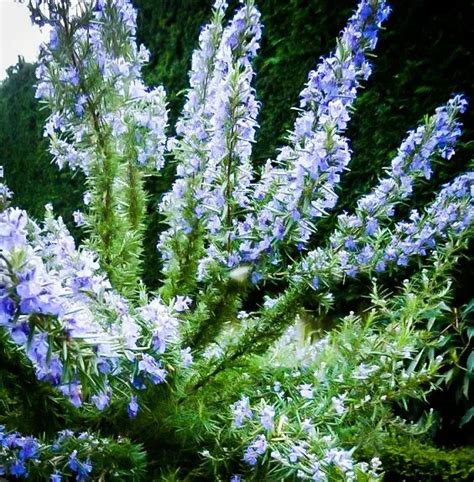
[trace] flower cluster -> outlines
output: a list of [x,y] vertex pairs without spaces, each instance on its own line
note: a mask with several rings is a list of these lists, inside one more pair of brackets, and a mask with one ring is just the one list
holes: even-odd
[[[252,168],[250,157],[257,126],[258,103],[251,85],[254,75],[251,63],[257,52],[261,35],[260,14],[251,1],[247,1],[236,13],[225,30],[221,27],[224,4],[216,2],[214,21],[201,33],[200,46],[193,59],[193,69],[191,73],[191,85],[182,121],[178,122],[178,134],[182,137],[175,148],[176,157],[184,160],[178,170],[178,178],[169,194],[164,198],[162,206],[168,214],[170,229],[161,235],[159,247],[164,250],[164,256],[170,260],[180,256],[176,246],[179,229],[191,238],[201,231],[206,239],[206,249],[208,256],[203,259],[199,268],[201,275],[217,249],[225,249],[229,241],[226,233],[232,226],[234,217],[249,204],[250,186],[252,179]],[[200,77],[196,78],[195,67],[201,67]]]
[[[169,344],[177,343],[178,336],[176,315],[187,308],[190,300],[179,298],[166,307],[157,297],[135,311],[123,297],[115,293],[106,277],[100,273],[99,264],[93,253],[85,249],[77,250],[74,241],[61,220],[56,220],[49,210],[43,229],[29,220],[25,212],[12,207],[0,214],[0,250],[2,273],[0,284],[0,325],[7,331],[12,342],[24,349],[25,354],[35,369],[38,379],[52,383],[77,406],[81,405],[87,394],[97,409],[102,410],[111,402],[114,384],[118,381],[129,390],[146,388],[146,381],[156,384],[164,381],[167,373],[160,361]],[[111,376],[119,373],[123,378],[110,380]],[[91,378],[95,384],[89,387]]]
[[[315,231],[314,220],[325,215],[336,205],[337,197],[335,189],[339,183],[341,174],[348,164],[351,157],[347,139],[343,135],[349,119],[349,113],[362,79],[366,81],[372,71],[366,55],[375,48],[379,28],[389,14],[389,9],[384,1],[376,2],[363,1],[339,37],[336,50],[328,57],[323,59],[316,70],[310,73],[307,85],[301,94],[300,106],[301,110],[289,139],[290,144],[282,149],[274,164],[267,162],[260,181],[254,186],[254,205],[251,213],[240,222],[236,223],[234,237],[239,248],[226,261],[231,268],[240,262],[254,263],[262,257],[267,257],[271,264],[279,264],[282,245],[294,245],[300,250],[308,243],[311,233]],[[253,280],[257,280],[262,276],[255,276]]]
[[[409,221],[397,222],[392,230],[388,227],[374,229],[373,233],[367,234],[367,223],[364,223],[364,214],[351,216],[343,215],[339,218],[339,230],[331,237],[331,244],[327,249],[319,248],[310,252],[297,269],[295,280],[300,280],[302,276],[315,290],[323,284],[327,286],[337,280],[342,280],[345,276],[354,277],[359,273],[382,272],[398,266],[406,266],[413,256],[425,256],[437,246],[438,242],[454,236],[461,237],[470,231],[474,217],[474,204],[472,192],[474,184],[473,173],[468,173],[457,178],[442,189],[432,204],[425,209],[424,216],[414,209],[409,216]],[[375,210],[372,219],[378,222],[378,218]],[[382,206],[383,219],[387,216]]]
[[176,158],[180,161],[177,171],[177,178],[171,190],[165,195],[160,207],[161,211],[166,214],[169,228],[160,235],[160,241],[158,245],[167,264],[166,269],[177,255],[177,250],[176,246],[180,232],[190,234],[197,229],[196,223],[198,219],[195,211],[197,203],[196,194],[202,183],[202,172],[207,162],[207,147],[209,140],[210,121],[212,117],[213,99],[216,95],[210,88],[212,78],[214,74],[214,65],[223,33],[223,19],[227,3],[219,0],[214,3],[214,13],[212,21],[202,29],[199,39],[199,48],[194,51],[192,59],[192,65],[190,73],[190,87],[181,117],[177,122],[176,129],[178,136],[177,144],[173,151]]
[[[386,175],[375,187],[372,192],[359,200],[354,214],[344,213],[338,216],[338,226],[330,238],[330,246],[326,249],[319,248],[309,253],[307,259],[302,264],[307,277],[311,274],[310,282],[317,289],[321,281],[328,283],[327,276],[331,270],[331,278],[337,278],[336,273],[353,277],[360,271],[369,268],[379,272],[385,271],[390,264],[404,265],[408,263],[408,254],[426,255],[426,249],[435,247],[435,237],[446,235],[445,230],[450,231],[452,227],[445,223],[431,227],[429,243],[425,245],[425,249],[408,251],[401,257],[395,254],[395,244],[407,242],[401,237],[401,228],[407,223],[399,223],[390,238],[390,222],[394,215],[397,204],[407,200],[412,193],[415,182],[422,177],[429,179],[432,171],[432,160],[435,154],[450,160],[454,152],[454,145],[461,132],[457,116],[465,111],[466,101],[462,96],[455,96],[444,106],[437,109],[436,113],[414,131],[411,131],[403,142]],[[469,190],[461,189],[458,196],[454,199],[450,211],[466,218],[464,224],[458,226],[457,235],[469,227],[470,214],[469,201],[470,195]],[[454,182],[454,185],[468,182],[470,174]],[[427,217],[435,219],[434,212],[432,208],[427,210]],[[418,215],[414,212],[410,217],[413,222]],[[441,199],[446,196],[440,193]]]
[[[433,295],[431,287],[423,277],[406,284],[403,293],[383,305],[383,309],[373,309],[365,321],[351,314],[339,324],[340,328],[329,333],[314,346],[308,347],[313,353],[311,361],[305,360],[301,364],[297,355],[301,341],[287,334],[270,354],[264,370],[269,372],[256,382],[255,390],[231,406],[238,445],[245,444],[242,470],[246,472],[245,466],[264,466],[282,479],[293,477],[303,480],[329,481],[334,480],[380,480],[380,461],[375,458],[368,463],[357,458],[352,447],[362,448],[385,434],[385,429],[393,423],[389,408],[393,402],[408,397],[421,397],[428,388],[426,384],[440,367],[441,358],[423,359],[421,356],[427,343],[431,343],[429,332],[413,327],[412,316],[421,320],[429,308],[435,311],[444,306],[445,292],[439,297]],[[265,382],[279,380],[273,387],[266,386]],[[408,297],[413,301],[409,310],[405,302]],[[370,425],[359,426],[369,419],[373,421]]]
[[[131,464],[132,474],[124,474],[122,480],[132,478],[143,470],[143,457],[137,449],[124,439],[118,441],[102,438],[87,432],[76,434],[69,430],[64,430],[58,433],[53,440],[49,443],[32,436],[25,436],[17,432],[8,431],[5,427],[0,425],[0,475],[11,476],[17,478],[28,478],[30,471],[37,477],[54,482],[60,482],[64,480],[75,480],[79,482],[99,478],[107,458],[115,450],[127,449]],[[116,467],[117,474],[126,468]]]
[[38,461],[40,445],[34,437],[24,437],[17,433],[6,433],[4,426],[0,426],[0,475],[4,475],[8,474],[17,477],[27,477],[28,473],[27,464]]
[[429,250],[433,249],[436,245],[437,238],[447,238],[461,235],[471,227],[474,220],[474,172],[470,172],[458,177],[453,181],[445,185],[431,205],[427,208],[424,217],[417,210],[413,210],[410,214],[408,222],[400,222],[395,225],[395,231],[387,247],[384,257],[385,262],[394,262],[401,267],[407,264],[409,257],[416,255],[425,256]]
[[[142,65],[148,61],[149,53],[143,46],[137,48],[135,40],[136,28],[136,12],[129,0],[113,1],[90,2],[74,20],[68,18],[69,13],[58,4],[49,4],[49,16],[43,15],[43,19],[51,25],[51,36],[49,44],[45,46],[37,73],[38,81],[36,97],[47,102],[52,111],[45,128],[45,135],[51,139],[51,151],[59,168],[68,165],[74,169],[79,168],[89,174],[100,156],[113,155],[132,159],[140,166],[149,165],[157,170],[162,167],[166,139],[164,131],[167,121],[164,89],[160,86],[150,91],[143,83],[140,72]],[[134,138],[134,148],[130,150],[129,138]]]
[[[31,8],[35,16],[51,26],[51,38],[49,44],[44,46],[37,71],[38,83],[36,94],[52,111],[45,127],[45,134],[50,140],[50,150],[59,167],[67,166],[84,171],[87,180],[85,197],[86,213],[75,211],[74,216],[77,225],[89,228],[95,249],[108,261],[105,270],[119,292],[131,298],[138,290],[141,265],[146,197],[143,185],[143,176],[163,168],[166,143],[167,109],[164,89],[160,86],[152,89],[147,88],[141,78],[141,68],[148,60],[150,52],[136,43],[136,12],[129,0],[82,1],[80,8],[74,8],[69,0],[62,2],[49,0]],[[90,229],[95,225],[101,229]]]
[[343,245],[347,251],[362,252],[366,246],[364,242],[367,237],[375,237],[389,222],[395,213],[395,208],[397,204],[408,199],[412,192],[416,180],[422,177],[430,179],[432,171],[432,159],[437,155],[449,160],[454,152],[454,145],[461,132],[460,125],[456,119],[459,113],[465,112],[466,100],[460,96],[455,96],[445,106],[437,108],[436,113],[414,131],[409,132],[408,137],[403,141],[384,178],[380,180],[371,193],[359,199],[354,215],[341,214],[338,218],[338,229],[331,237],[332,246]]

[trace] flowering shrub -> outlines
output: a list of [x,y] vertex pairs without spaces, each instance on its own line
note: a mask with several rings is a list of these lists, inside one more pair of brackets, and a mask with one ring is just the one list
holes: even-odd
[[[77,435],[69,430],[61,431],[50,444],[45,444],[43,441],[30,436],[26,437],[14,432],[6,432],[4,427],[0,425],[0,450],[2,461],[0,468],[0,475],[8,474],[17,477],[26,477],[39,478],[43,475],[48,474],[52,482],[60,482],[64,476],[73,477],[77,480],[88,480],[92,473],[96,479],[105,478],[109,480],[135,480],[143,475],[145,467],[144,454],[123,438],[116,442],[84,432]],[[108,458],[112,455],[116,458],[112,465]]]
[[[430,326],[448,310],[450,272],[472,233],[474,172],[463,173],[444,186],[424,209],[403,209],[421,182],[431,180],[437,160],[450,161],[462,129],[459,119],[468,102],[456,94],[406,136],[393,160],[371,192],[359,199],[352,213],[336,213],[340,176],[350,167],[351,151],[346,132],[358,91],[372,72],[371,58],[382,25],[391,11],[384,0],[362,0],[339,37],[334,51],[311,72],[301,93],[297,119],[285,145],[259,172],[251,164],[260,107],[253,86],[253,65],[262,33],[259,11],[252,0],[244,0],[226,25],[227,2],[215,0],[211,22],[203,28],[191,63],[190,86],[175,137],[168,136],[165,89],[145,87],[139,72],[149,53],[136,43],[136,14],[129,0],[110,1],[30,0],[29,6],[34,22],[51,26],[51,42],[44,46],[38,69],[37,97],[52,111],[44,130],[58,168],[68,165],[85,173],[84,211],[73,214],[76,224],[83,227],[87,238],[79,247],[49,205],[41,224],[10,204],[12,193],[1,184],[0,243],[0,325],[6,350],[33,369],[39,384],[52,384],[64,411],[63,432],[46,434],[52,442],[1,428],[0,470],[7,475],[57,481],[64,476],[81,480],[143,477],[145,468],[141,448],[120,439],[124,435],[143,444],[151,457],[150,472],[164,480],[192,478],[275,480],[380,480],[384,473],[378,455],[389,434],[422,432],[431,418],[410,425],[396,411],[416,399],[422,400],[435,385],[444,361],[436,353],[443,340]],[[163,283],[158,293],[149,293],[141,281],[146,205],[145,179],[162,168],[166,158],[176,162],[176,181],[158,206],[167,223],[156,245],[163,258]],[[347,282],[372,282],[369,311],[355,309],[324,324],[325,315],[334,311],[334,292]],[[391,296],[383,295],[384,278],[402,272],[408,279]],[[333,217],[336,227],[327,240],[317,243],[320,222]],[[131,453],[120,454],[124,443]],[[75,436],[70,430],[88,431]]]

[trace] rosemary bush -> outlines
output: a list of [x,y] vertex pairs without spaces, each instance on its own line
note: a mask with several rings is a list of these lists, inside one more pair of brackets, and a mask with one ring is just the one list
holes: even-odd
[[[408,407],[438,386],[447,362],[443,358],[443,320],[450,316],[451,274],[472,235],[474,172],[466,172],[445,185],[422,210],[409,209],[411,196],[420,183],[429,181],[438,161],[451,161],[467,102],[456,94],[408,133],[372,191],[360,198],[352,211],[335,214],[341,175],[350,167],[351,149],[345,134],[358,92],[371,73],[371,63],[379,32],[390,11],[384,0],[362,0],[328,56],[321,59],[301,92],[297,118],[284,147],[257,173],[251,162],[260,106],[253,88],[253,65],[262,33],[259,11],[252,0],[244,0],[228,21],[227,2],[215,0],[210,23],[203,28],[193,57],[185,106],[176,126],[176,137],[168,136],[165,88],[147,89],[140,75],[149,53],[136,43],[136,13],[129,0],[30,0],[29,6],[34,23],[51,27],[51,39],[41,53],[36,94],[52,112],[44,128],[56,164],[81,171],[85,175],[84,212],[75,211],[75,222],[84,229],[85,241],[79,246],[49,205],[41,223],[11,205],[12,192],[1,184],[0,243],[0,345],[9,369],[22,375],[16,379],[26,390],[14,390],[15,376],[0,391],[5,408],[0,427],[0,475],[46,480],[257,480],[376,481],[384,477],[380,456],[386,442],[398,436],[416,436],[428,430],[435,415],[428,411],[416,420],[410,419]],[[161,289],[150,293],[141,280],[147,207],[146,177],[157,174],[167,161],[176,165],[176,180],[158,207],[167,222],[156,243],[163,261]],[[366,310],[356,304],[342,316],[334,316],[334,291],[352,282],[367,286]],[[318,225],[333,216],[336,228],[327,239],[319,241]],[[21,422],[21,411],[50,416],[51,424]],[[400,274],[407,278],[400,287],[387,292],[385,280]],[[31,405],[31,393],[40,401]]]

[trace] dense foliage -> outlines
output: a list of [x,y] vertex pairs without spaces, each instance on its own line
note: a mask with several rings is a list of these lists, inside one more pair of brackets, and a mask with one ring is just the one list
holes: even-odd
[[407,481],[422,481],[432,482],[441,480],[452,481],[471,481],[474,475],[474,468],[471,462],[473,454],[472,447],[459,448],[441,451],[426,443],[410,439],[405,438],[389,441],[384,448],[385,453],[382,457],[387,473],[386,481],[397,481],[402,477]]
[[[210,21],[201,31],[193,55],[184,105],[170,137],[166,96],[162,86],[147,87],[140,75],[150,53],[136,42],[136,13],[129,0],[84,2],[75,10],[68,1],[31,0],[29,6],[34,22],[53,28],[38,65],[35,95],[47,109],[44,132],[55,165],[73,170],[82,180],[82,204],[72,215],[81,235],[77,243],[51,205],[34,216],[12,206],[12,191],[1,183],[0,244],[0,340],[3,353],[0,428],[0,473],[15,477],[123,480],[158,479],[348,480],[373,481],[383,478],[383,466],[393,441],[417,437],[436,427],[436,414],[424,404],[430,392],[448,383],[468,403],[473,369],[471,304],[457,310],[462,296],[453,284],[453,272],[467,252],[474,219],[474,177],[465,160],[451,170],[467,107],[464,95],[450,95],[405,136],[388,163],[383,156],[369,168],[374,177],[344,189],[345,170],[360,166],[352,157],[349,125],[360,91],[373,72],[372,56],[391,10],[384,0],[362,0],[330,51],[308,75],[286,135],[267,142],[265,128],[257,137],[260,102],[256,93],[254,65],[262,37],[261,14],[252,0],[242,1],[234,12],[223,0],[215,1]],[[168,180],[167,163],[177,171],[171,188],[160,198],[159,212],[164,226],[158,230],[147,214],[151,185]],[[146,226],[158,239],[159,264],[147,255]],[[273,160],[261,162],[260,154],[273,145],[279,145]],[[22,418],[22,411],[51,417],[46,427],[38,417]],[[2,88],[14,85],[13,78],[28,67],[21,63]],[[153,275],[156,292],[143,284],[144,272]],[[461,425],[470,424],[473,410],[464,410]],[[371,105],[369,90],[359,102]]]

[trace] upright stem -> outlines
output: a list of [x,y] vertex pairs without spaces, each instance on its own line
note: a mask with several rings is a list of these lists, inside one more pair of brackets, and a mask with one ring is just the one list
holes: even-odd
[[[137,157],[128,153],[128,160],[125,165],[126,172],[124,179],[126,187],[125,194],[121,196],[116,186],[116,181],[122,173],[120,168],[122,163],[113,150],[110,134],[102,120],[85,82],[81,75],[79,81],[79,90],[86,99],[86,111],[91,123],[96,153],[96,158],[91,167],[91,174],[88,179],[93,201],[92,205],[95,218],[91,224],[92,242],[96,242],[101,264],[113,284],[122,294],[131,295],[137,289],[143,240],[143,226],[145,199],[141,175],[133,160]],[[58,10],[63,26],[71,64],[80,72],[81,60],[73,45],[74,33],[69,23],[68,14],[69,2],[62,0]],[[125,200],[127,206],[126,213],[122,212],[120,200]]]
[[205,385],[216,376],[223,371],[231,367],[235,361],[247,355],[262,353],[275,341],[281,336],[286,328],[295,318],[307,293],[306,287],[302,284],[288,289],[275,306],[262,312],[257,324],[245,331],[241,337],[239,337],[235,344],[229,347],[226,354],[222,357],[218,363],[213,366],[203,367],[200,371],[203,375],[191,388],[194,392]]
[[144,212],[142,199],[143,195],[142,176],[136,165],[131,158],[127,163],[127,177],[128,183],[127,190],[128,218],[131,229],[137,230],[141,229],[143,221]]

